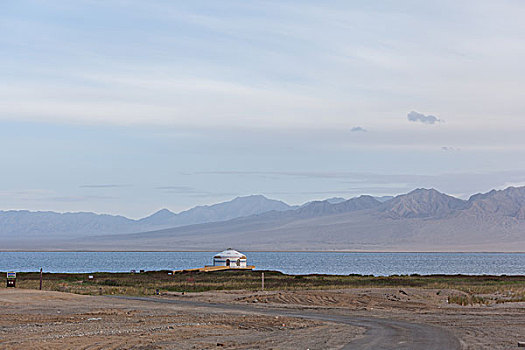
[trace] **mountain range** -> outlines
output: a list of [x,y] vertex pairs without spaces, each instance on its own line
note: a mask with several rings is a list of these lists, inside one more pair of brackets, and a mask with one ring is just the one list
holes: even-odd
[[86,212],[74,213],[59,213],[47,211],[37,212],[32,212],[24,210],[16,211],[0,211],[0,237],[35,237],[49,236],[56,238],[69,238],[87,235],[126,233],[141,231],[183,226],[187,225],[227,220],[240,217],[253,215],[271,211],[282,211],[298,208],[280,201],[269,199],[261,195],[251,195],[253,196],[238,197],[230,201],[207,206],[198,206],[176,214],[167,209],[163,209],[147,217],[137,220],[130,219],[123,216],[119,216]]
[[[0,212],[0,241],[6,249],[134,250],[216,250],[230,245],[243,250],[343,250],[368,251],[525,251],[525,187],[510,187],[504,190],[493,190],[487,193],[473,195],[467,200],[458,199],[433,189],[417,189],[409,193],[390,198],[377,198],[366,195],[346,200],[336,199],[309,202],[298,207],[260,196],[239,197],[231,201],[210,206],[197,207],[178,214],[163,210],[143,219],[131,220],[123,217],[80,213],[75,214],[33,213],[35,217],[30,220],[31,212]],[[46,225],[37,224],[43,217],[62,218],[52,225],[49,218]],[[73,230],[66,228],[74,221]],[[9,227],[20,227],[16,231]],[[16,220],[17,213],[22,219]]]

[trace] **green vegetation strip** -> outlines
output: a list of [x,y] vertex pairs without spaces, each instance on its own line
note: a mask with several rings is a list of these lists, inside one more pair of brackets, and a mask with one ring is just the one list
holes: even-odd
[[[449,302],[461,305],[486,304],[487,299],[478,295],[495,293],[509,298],[499,298],[498,302],[525,301],[525,276],[485,276],[449,275],[396,275],[385,277],[354,275],[288,275],[274,271],[242,271],[229,270],[213,272],[191,272],[172,273],[168,271],[150,271],[142,273],[80,273],[76,274],[60,273],[43,273],[43,289],[89,295],[109,294],[128,295],[153,295],[157,292],[197,292],[219,290],[259,290],[261,286],[261,272],[265,272],[265,290],[296,290],[319,289],[364,288],[381,287],[387,288],[412,287],[431,289],[453,289],[467,294],[449,298]],[[17,273],[17,288],[39,289],[39,272]],[[0,283],[6,285],[5,273],[1,273]]]

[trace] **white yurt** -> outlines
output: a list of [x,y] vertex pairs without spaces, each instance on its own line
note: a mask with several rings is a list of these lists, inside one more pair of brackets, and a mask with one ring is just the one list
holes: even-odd
[[213,259],[214,266],[228,266],[231,268],[247,268],[247,260],[245,255],[231,248],[227,249],[215,255]]

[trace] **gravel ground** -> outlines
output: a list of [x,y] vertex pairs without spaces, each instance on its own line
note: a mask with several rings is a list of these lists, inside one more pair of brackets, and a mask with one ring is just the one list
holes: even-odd
[[455,290],[408,288],[399,289],[387,288],[320,290],[252,292],[234,291],[197,293],[181,296],[175,293],[163,297],[189,300],[256,305],[266,307],[276,307],[329,310],[333,314],[379,317],[433,325],[445,328],[454,334],[459,340],[463,349],[516,349],[518,341],[525,342],[525,302],[518,302],[482,304],[463,306],[446,302],[449,296],[466,294]]
[[[364,329],[344,324],[288,317],[263,316],[253,313],[141,302],[46,291],[1,289],[0,294],[0,348],[5,349],[256,349],[340,349],[353,340],[363,336]],[[452,290],[371,288],[363,289],[263,292],[231,291],[177,294],[165,294],[159,298],[255,306],[259,308],[278,308],[321,311],[333,314],[386,318],[432,325],[447,329],[457,337],[464,349],[515,349],[518,341],[525,341],[525,303],[512,303],[466,306],[447,303],[447,297],[461,292]]]
[[280,317],[210,311],[194,310],[190,307],[148,304],[137,302],[98,297],[82,296],[65,293],[16,289],[18,290],[0,290],[0,348],[4,349],[215,349],[219,348],[236,349],[335,349],[340,348],[362,333],[361,328],[326,322],[304,320],[299,318]]

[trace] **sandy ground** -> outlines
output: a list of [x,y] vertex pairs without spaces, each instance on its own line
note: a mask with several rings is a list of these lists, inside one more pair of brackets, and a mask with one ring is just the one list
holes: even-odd
[[[75,295],[66,293],[0,289],[0,348],[17,349],[261,349],[339,349],[364,333],[364,329],[343,324],[286,317],[263,316],[250,312],[231,311],[125,300]],[[463,306],[446,304],[447,296],[460,293],[452,290],[392,289],[374,288],[319,291],[254,292],[239,291],[210,292],[180,295],[176,293],[163,295],[159,298],[229,303],[236,305],[249,305],[262,308],[310,309],[334,314],[372,316],[434,325],[448,329],[458,337],[464,349],[515,349],[518,341],[525,341],[525,303],[510,303],[489,305]]]
[[335,314],[347,314],[396,319],[439,326],[448,329],[458,338],[464,349],[516,349],[518,341],[525,342],[525,303],[520,302],[486,305],[461,306],[447,303],[448,296],[466,294],[456,290],[448,290],[405,288],[401,289],[381,288],[372,288],[368,289],[320,290],[311,291],[251,292],[209,292],[181,295],[177,292],[165,297],[189,300],[259,305],[266,307],[278,307],[310,309],[320,309]]
[[216,310],[195,310],[190,307],[173,306],[96,297],[75,295],[66,293],[28,290],[0,290],[0,348],[5,349],[216,349],[220,348],[235,349],[339,349],[361,333],[362,329],[346,325],[284,317],[264,316],[249,313],[223,312]]

